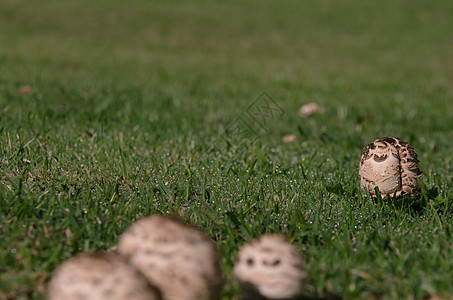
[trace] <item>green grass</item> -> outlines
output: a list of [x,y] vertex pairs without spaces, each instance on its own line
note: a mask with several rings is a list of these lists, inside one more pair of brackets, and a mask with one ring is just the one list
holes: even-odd
[[[46,282],[60,262],[79,253],[106,249],[116,244],[119,236],[133,221],[151,214],[176,214],[202,229],[219,247],[226,280],[225,299],[239,299],[232,275],[233,264],[239,245],[264,233],[286,233],[306,259],[315,298],[335,294],[350,300],[377,296],[386,299],[417,299],[430,294],[453,294],[453,202],[452,173],[453,153],[453,22],[451,1],[306,1],[201,1],[90,1],[86,0],[46,1],[3,0],[0,13],[0,299],[44,299]],[[417,202],[374,201],[359,193],[357,169],[361,148],[376,137],[397,136],[409,142],[418,152],[423,173],[421,199]],[[224,131],[238,118],[251,122],[246,110],[265,90],[286,114],[270,119],[266,130],[255,126],[259,138],[229,139]],[[297,114],[299,106],[316,101],[324,112],[302,120]],[[299,140],[294,143],[281,143],[281,137],[293,133]],[[21,87],[30,85],[32,94],[20,92]]]

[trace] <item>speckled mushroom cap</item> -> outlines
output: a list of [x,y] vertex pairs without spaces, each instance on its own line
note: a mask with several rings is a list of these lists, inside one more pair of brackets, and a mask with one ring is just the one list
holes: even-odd
[[161,299],[160,292],[149,284],[144,276],[128,264],[121,258],[112,252],[106,253],[86,254],[74,257],[66,261],[59,266],[55,272],[49,284],[47,292],[49,300],[156,300]]
[[223,282],[220,269],[217,250],[211,241],[200,231],[176,218],[159,216],[155,215],[141,220],[132,225],[120,238],[117,251],[128,260],[130,264],[138,269],[161,290],[164,300],[190,300],[221,299],[221,290]]
[[418,179],[422,174],[418,165],[419,161],[417,155],[414,150],[408,143],[393,137],[385,137],[377,139],[365,146],[362,152],[359,168],[359,179],[361,187],[367,190],[373,198],[376,196],[375,187],[378,187],[382,197],[392,197],[396,192],[396,197],[412,196],[418,193]]
[[252,241],[244,246],[239,252],[237,260],[234,269],[234,274],[242,293],[244,300],[269,299],[294,299],[304,293],[307,279],[307,273],[304,267],[303,261],[296,247],[287,242],[285,237],[281,235],[265,235],[257,239]]

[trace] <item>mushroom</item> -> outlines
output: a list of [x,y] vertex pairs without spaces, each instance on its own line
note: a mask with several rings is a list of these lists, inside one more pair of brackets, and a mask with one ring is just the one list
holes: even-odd
[[157,289],[150,285],[144,276],[132,267],[127,264],[121,257],[112,252],[101,252],[103,253],[87,254],[76,256],[66,261],[57,268],[49,284],[47,292],[49,300],[156,300],[162,299]]
[[163,300],[183,300],[220,299],[223,281],[219,264],[217,250],[211,241],[200,231],[177,218],[154,215],[143,219],[132,225],[126,232],[121,235],[118,246],[118,252],[128,260],[130,264],[139,270],[162,291]]
[[300,117],[307,117],[314,114],[317,114],[321,112],[321,110],[320,106],[316,103],[309,103],[300,107],[299,112],[298,112]]
[[294,134],[287,134],[289,135],[284,135],[282,138],[282,142],[287,143],[295,142],[297,140],[297,136]]
[[234,274],[242,293],[244,300],[269,299],[294,299],[304,294],[307,286],[307,275],[302,258],[299,253],[297,248],[287,242],[286,238],[281,235],[263,235],[258,239],[252,241],[244,246],[239,252],[237,260],[234,269]]
[[418,166],[419,161],[417,155],[412,147],[408,143],[393,137],[384,137],[375,140],[363,148],[359,168],[359,179],[361,187],[367,190],[372,197],[376,197],[375,189],[377,186],[381,194],[382,198],[394,196],[398,197],[413,196],[419,193],[418,179],[422,173]]

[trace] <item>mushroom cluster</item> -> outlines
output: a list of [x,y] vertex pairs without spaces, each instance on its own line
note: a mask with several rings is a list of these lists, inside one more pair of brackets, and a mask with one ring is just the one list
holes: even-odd
[[120,238],[117,249],[112,252],[105,252],[94,254],[83,254],[70,259],[57,268],[48,286],[48,300],[73,300],[86,299],[101,300],[105,299],[150,300],[158,299],[169,300],[209,300],[220,299],[223,282],[217,250],[212,242],[199,230],[174,217],[166,217],[154,215],[141,220],[132,225]]
[[237,280],[243,296],[243,300],[268,299],[294,299],[302,295],[306,288],[308,276],[302,259],[297,248],[287,242],[284,236],[280,235],[264,235],[257,239],[252,241],[245,245],[240,251],[234,269],[234,274]]
[[[48,286],[48,300],[107,300],[218,300],[222,297],[223,278],[220,267],[218,253],[212,241],[197,229],[178,218],[155,215],[139,220],[121,235],[116,250],[92,254],[81,254],[66,261],[57,268]],[[265,235],[248,243],[240,250],[234,270],[234,274],[241,290],[244,300],[271,299],[294,299],[304,294],[307,290],[307,275],[302,258],[297,248],[292,245],[281,235]]]
[[409,196],[413,196],[419,193],[418,179],[422,173],[418,166],[419,161],[417,155],[412,147],[408,143],[393,137],[384,137],[375,140],[363,148],[359,166],[359,179],[361,187],[367,190],[372,197],[376,197],[375,187],[377,187],[381,194],[382,198],[395,196],[396,198]]

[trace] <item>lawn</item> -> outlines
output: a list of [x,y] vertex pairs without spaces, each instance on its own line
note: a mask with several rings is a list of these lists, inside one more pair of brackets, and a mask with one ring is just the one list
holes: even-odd
[[[219,247],[225,279],[224,299],[239,299],[239,292],[233,281],[232,270],[239,246],[264,233],[285,233],[304,256],[315,299],[333,295],[348,299],[378,298],[387,299],[417,299],[434,294],[444,296],[453,293],[453,33],[453,2],[448,0],[346,1],[197,0],[185,1],[53,0],[1,0],[0,15],[0,299],[45,299],[45,285],[60,262],[77,254],[108,249],[117,243],[119,235],[138,219],[151,214],[178,215],[203,230]],[[360,192],[357,169],[362,147],[377,137],[396,136],[410,143],[418,153],[423,173],[421,197],[414,200],[373,200]],[[302,119],[297,112],[301,105],[315,101],[321,108],[320,113]],[[282,136],[295,134],[297,141],[284,144]],[[252,114],[265,103],[274,110],[261,110],[261,115]],[[237,127],[245,131],[235,135]]]

